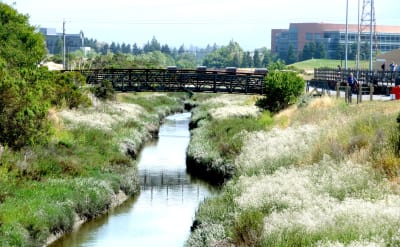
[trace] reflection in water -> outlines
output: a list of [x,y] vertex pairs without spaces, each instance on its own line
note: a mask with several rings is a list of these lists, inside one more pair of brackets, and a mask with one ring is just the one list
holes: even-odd
[[161,126],[158,140],[145,146],[140,155],[138,168],[140,176],[141,192],[137,197],[130,200],[120,207],[111,211],[109,215],[84,224],[78,231],[68,235],[53,245],[58,247],[83,246],[177,246],[182,246],[189,235],[195,211],[199,203],[215,191],[212,187],[198,180],[192,179],[186,172],[186,149],[190,139],[190,134],[188,128],[190,113],[183,113],[167,117],[165,123]]

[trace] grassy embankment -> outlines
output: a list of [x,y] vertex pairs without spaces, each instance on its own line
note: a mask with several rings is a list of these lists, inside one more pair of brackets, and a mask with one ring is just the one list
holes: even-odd
[[183,110],[182,94],[141,94],[119,94],[117,100],[113,102],[95,102],[94,107],[75,110],[53,110],[50,116],[53,123],[54,135],[50,143],[45,146],[37,146],[16,152],[6,148],[0,155],[0,246],[43,246],[51,235],[55,235],[72,230],[77,221],[87,220],[105,212],[110,207],[121,202],[125,198],[138,192],[138,183],[135,156],[145,141],[151,138],[158,129],[160,120],[169,113]]
[[[230,170],[235,171],[231,180],[225,184],[222,194],[215,198],[208,199],[199,206],[194,225],[195,229],[187,242],[187,246],[398,246],[400,242],[400,189],[398,176],[400,167],[398,126],[396,118],[400,111],[399,102],[367,102],[356,105],[347,105],[342,101],[330,98],[315,99],[307,105],[291,108],[269,119],[264,115],[245,114],[239,118],[227,113],[237,110],[238,101],[246,102],[250,105],[251,99],[236,99],[234,95],[229,95],[206,100],[192,117],[203,120],[198,121],[199,129],[194,130],[188,153],[211,167],[229,164]],[[233,132],[229,131],[230,123],[240,123]],[[263,122],[258,128],[252,128],[253,123]],[[214,108],[206,107],[213,101]],[[234,97],[230,101],[227,97]]]

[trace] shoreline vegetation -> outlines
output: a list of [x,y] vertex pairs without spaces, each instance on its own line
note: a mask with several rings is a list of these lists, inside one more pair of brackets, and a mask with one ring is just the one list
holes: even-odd
[[218,182],[223,184],[222,192],[218,196],[206,199],[199,207],[186,246],[396,246],[400,245],[400,197],[399,170],[400,166],[399,149],[399,124],[396,119],[400,111],[400,105],[395,101],[364,102],[360,104],[347,104],[342,100],[326,97],[311,99],[300,99],[300,103],[274,115],[264,112],[249,110],[256,100],[255,96],[233,95],[199,96],[198,106],[193,109],[191,139],[187,152],[188,160],[195,161],[188,165],[204,171],[203,175],[213,177],[217,172]]
[[170,113],[184,111],[184,101],[187,95],[183,93],[140,93],[130,94],[120,93],[115,101],[100,101],[93,97],[91,107],[81,108],[70,110],[66,109],[60,110],[52,109],[49,114],[54,134],[50,142],[45,145],[38,145],[17,151],[4,147],[1,153],[0,180],[0,246],[47,246],[67,232],[71,231],[86,221],[105,213],[139,191],[136,156],[144,143],[157,135],[160,121]]

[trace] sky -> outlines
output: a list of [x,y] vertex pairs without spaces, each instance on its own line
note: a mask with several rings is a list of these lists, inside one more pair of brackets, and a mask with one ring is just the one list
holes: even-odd
[[[363,1],[368,2],[372,0],[241,0],[124,0],[0,0],[16,8],[19,13],[30,15],[30,24],[34,26],[56,28],[57,32],[62,32],[64,20],[65,22],[66,33],[78,33],[82,30],[85,36],[99,41],[131,44],[135,43],[141,47],[154,37],[162,44],[178,48],[183,44],[187,49],[192,46],[205,47],[209,44],[226,45],[232,40],[239,43],[242,48],[249,51],[263,47],[271,48],[271,29],[288,28],[290,23],[307,22],[346,23],[346,2],[348,1],[348,16],[349,24],[357,24],[358,16],[358,1],[362,10]],[[399,4],[398,0],[374,0],[375,12],[377,25],[400,25]]]

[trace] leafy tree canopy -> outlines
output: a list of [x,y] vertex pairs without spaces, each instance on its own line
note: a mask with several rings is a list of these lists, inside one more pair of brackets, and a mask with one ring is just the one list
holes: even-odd
[[28,23],[28,16],[20,14],[14,9],[6,4],[0,2],[0,57],[6,61],[5,65],[8,69],[26,67],[36,67],[46,54],[46,49],[43,36],[39,33],[35,32],[35,28]]

